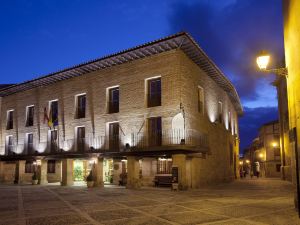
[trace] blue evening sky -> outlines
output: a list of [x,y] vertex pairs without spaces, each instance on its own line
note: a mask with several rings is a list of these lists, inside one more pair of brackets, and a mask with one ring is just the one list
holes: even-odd
[[255,56],[259,50],[264,49],[269,50],[277,61],[273,64],[282,61],[283,51],[281,0],[146,0],[130,0],[126,1],[114,0],[1,0],[0,11],[0,62],[1,68],[0,83],[16,83],[31,79],[52,72],[131,47],[184,30],[188,32],[196,39],[199,44],[236,86],[245,110],[245,115],[240,122],[242,148],[246,147],[256,135],[257,128],[262,124],[277,117],[277,102],[275,88],[270,85],[273,77],[264,75],[256,71]]

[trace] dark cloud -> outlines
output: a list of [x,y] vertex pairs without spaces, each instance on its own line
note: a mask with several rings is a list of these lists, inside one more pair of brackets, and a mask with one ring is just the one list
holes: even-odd
[[269,107],[249,108],[245,107],[244,110],[244,116],[239,119],[240,136],[241,142],[240,149],[241,153],[245,148],[249,146],[254,138],[258,136],[258,130],[264,123],[278,119],[278,111],[276,107]]
[[243,101],[256,100],[259,96],[256,91],[257,83],[261,75],[257,71],[255,63],[255,56],[260,50],[265,49],[275,55],[274,58],[281,60],[283,53],[282,16],[281,11],[281,0],[250,0],[236,1],[224,7],[219,7],[220,1],[208,1],[202,0],[194,3],[186,3],[180,2],[173,4],[169,20],[171,28],[171,32],[176,32],[180,30],[188,31],[200,44],[200,45],[233,82],[237,89]]

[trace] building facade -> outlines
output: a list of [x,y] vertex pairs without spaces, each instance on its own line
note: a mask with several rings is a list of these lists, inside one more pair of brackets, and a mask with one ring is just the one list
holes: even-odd
[[261,170],[262,176],[269,177],[281,177],[281,163],[280,140],[280,127],[278,121],[272,121],[265,124],[260,128],[259,132],[259,136],[258,138],[259,142],[258,146],[254,141],[256,148],[253,155],[254,160],[259,162],[261,165]]
[[296,0],[282,0],[283,5],[284,27],[284,42],[285,54],[286,66],[288,70],[287,83],[288,107],[290,136],[289,143],[288,147],[291,154],[291,161],[292,181],[295,186],[295,204],[298,208],[298,201],[297,188],[296,181],[297,183],[296,169],[298,169],[296,166],[297,155],[299,155],[299,145],[297,140],[300,140],[300,128],[299,115],[300,105],[299,107],[300,95],[299,91],[300,83],[300,64],[299,62],[300,58],[299,54],[300,42],[300,22],[299,18],[300,2]]
[[[12,182],[21,183],[30,182],[32,174],[37,171],[40,183],[59,182],[63,185],[72,185],[75,180],[83,180],[92,170],[96,186],[105,183],[125,184],[129,188],[152,185],[157,176],[171,176],[172,167],[177,167],[178,183],[182,189],[201,187],[201,185],[229,181],[236,177],[239,152],[238,117],[243,111],[239,98],[234,87],[230,82],[187,33],[180,33],[67,69],[30,81],[10,86],[0,90],[1,123],[0,136],[0,179],[4,182]],[[126,182],[122,181],[126,176]]]
[[287,88],[287,83],[286,78],[281,76],[277,76],[277,79],[273,83],[277,90],[278,107],[279,117],[280,140],[281,160],[281,178],[285,180],[292,181],[291,170],[291,152],[289,146],[289,122],[288,109]]

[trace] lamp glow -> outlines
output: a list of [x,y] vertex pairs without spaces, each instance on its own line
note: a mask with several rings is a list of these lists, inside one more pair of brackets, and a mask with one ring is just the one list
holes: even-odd
[[263,153],[260,153],[259,156],[261,158],[263,158]]
[[272,145],[273,147],[277,147],[278,144],[275,142],[273,142]]
[[259,68],[259,69],[264,70],[266,70],[270,60],[270,55],[265,52],[263,52],[258,56],[256,61]]

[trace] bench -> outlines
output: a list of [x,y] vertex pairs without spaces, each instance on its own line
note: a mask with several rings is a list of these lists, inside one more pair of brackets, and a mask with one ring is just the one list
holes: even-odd
[[153,184],[157,187],[158,186],[171,186],[172,184],[172,175],[170,174],[159,174],[161,175],[156,175],[153,182],[155,183]]

